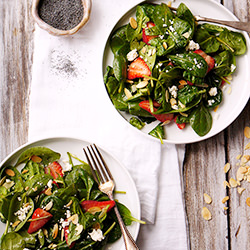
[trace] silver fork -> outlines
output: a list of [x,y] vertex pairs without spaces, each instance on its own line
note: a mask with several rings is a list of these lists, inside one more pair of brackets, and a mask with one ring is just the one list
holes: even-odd
[[[98,184],[99,186],[99,190],[108,195],[108,196],[110,200],[114,200],[113,196],[113,192],[115,185],[115,183],[112,175],[99,150],[95,144],[86,147],[86,149],[83,148],[83,149],[92,172],[92,174],[95,180]],[[114,209],[120,226],[124,241],[126,249],[129,250],[139,250],[139,249],[131,235],[126,227],[118,210],[117,206],[115,206]]]

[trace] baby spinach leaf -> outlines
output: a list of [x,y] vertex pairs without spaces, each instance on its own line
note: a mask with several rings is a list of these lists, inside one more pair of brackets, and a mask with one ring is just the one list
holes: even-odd
[[43,159],[42,160],[43,164],[47,164],[57,160],[59,159],[61,155],[58,153],[48,148],[44,147],[33,147],[26,150],[21,154],[16,163],[15,166],[17,166],[22,163],[25,163],[34,155],[38,156]]
[[221,103],[223,98],[223,94],[221,89],[217,88],[217,94],[214,96],[210,96],[207,92],[204,102],[205,107],[209,108],[213,108],[217,106]]
[[148,134],[156,138],[160,139],[161,143],[162,145],[163,143],[163,139],[165,139],[165,134],[163,125],[162,127],[161,124],[158,124],[156,127],[151,130]]
[[22,168],[21,174],[22,172],[22,177],[26,180],[27,180],[33,176],[37,174],[44,174],[44,166],[40,164],[36,163],[31,160],[29,161],[28,161],[23,169]]
[[192,102],[197,96],[205,92],[206,91],[199,91],[197,87],[188,85],[185,86],[185,87],[179,90],[177,95],[178,99],[182,104],[187,105],[187,104]]
[[186,54],[169,55],[168,57],[174,62],[174,63],[178,65],[182,68],[189,71],[192,75],[203,78],[206,74],[207,72],[208,66],[206,62],[203,57],[195,53],[191,53],[193,52]]
[[[35,248],[36,244],[36,234],[30,234],[26,231],[28,230],[21,230],[23,231],[19,231],[18,234],[22,237],[25,242],[25,247],[28,248]],[[41,231],[43,230],[38,230]]]
[[3,236],[1,243],[1,249],[4,250],[23,250],[25,247],[25,242],[22,237],[18,233],[10,232],[12,233],[7,233],[7,234]]
[[129,123],[140,130],[145,126],[145,123],[143,122],[138,118],[133,116],[133,117],[130,118]]
[[212,126],[212,117],[210,113],[204,105],[200,105],[191,113],[190,118],[190,122],[191,126],[196,133],[200,136],[203,136],[207,134],[210,130]]
[[152,70],[155,64],[156,56],[156,51],[155,47],[148,45],[146,45],[142,48],[146,48],[144,49],[139,51],[139,55],[141,56],[146,63],[152,72]]
[[120,48],[126,44],[126,37],[127,25],[125,25],[121,27],[117,30],[115,32],[111,38],[110,43],[110,47],[113,53],[116,54],[116,53]]
[[227,76],[231,74],[235,71],[236,67],[236,62],[235,57],[232,52],[228,51],[230,50],[226,50],[214,56],[215,62],[214,73],[219,76]]

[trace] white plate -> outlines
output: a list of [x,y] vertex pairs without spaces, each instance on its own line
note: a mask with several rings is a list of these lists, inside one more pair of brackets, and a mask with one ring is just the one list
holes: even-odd
[[[131,212],[133,217],[140,219],[141,214],[139,198],[136,187],[133,180],[128,172],[125,167],[120,164],[116,159],[100,147],[100,152],[101,152],[116,182],[116,190],[123,191],[127,194],[115,194],[115,198],[128,207]],[[61,154],[61,159],[68,159],[67,152],[69,152],[75,155],[82,160],[86,161],[83,151],[83,147],[87,147],[90,143],[83,140],[73,138],[61,137],[55,138],[49,138],[26,144],[16,150],[10,155],[0,164],[0,168],[4,165],[11,165],[15,164],[18,158],[22,152],[29,148],[37,146],[42,146],[47,147]],[[125,250],[125,249],[122,237],[116,242],[108,246],[106,249],[119,250]],[[134,221],[131,226],[127,227],[134,239],[138,236],[140,224]],[[0,222],[0,235],[2,235],[6,225]]]
[[[235,120],[241,112],[249,99],[250,93],[250,79],[249,75],[250,61],[250,41],[246,32],[243,32],[247,42],[248,52],[244,55],[236,58],[237,68],[233,75],[233,79],[224,91],[224,96],[223,101],[216,112],[211,111],[213,118],[213,124],[209,133],[202,137],[198,136],[192,129],[190,125],[186,126],[186,128],[182,130],[178,129],[176,125],[173,122],[168,125],[164,126],[167,139],[163,141],[170,143],[180,144],[187,143],[191,143],[207,139],[215,135],[223,130]],[[200,1],[202,0],[175,0],[172,7],[178,7],[181,2],[185,3],[194,15],[199,15],[224,20],[238,20],[231,12],[222,5],[212,0]],[[103,74],[104,74],[108,65],[112,65],[113,59],[113,55],[110,48],[108,39],[105,49],[103,59]],[[119,27],[129,22],[129,17],[135,16],[136,7],[134,7],[123,16],[117,23],[110,34]],[[145,126],[141,131],[148,136],[148,132],[156,126],[160,122],[155,122]],[[128,121],[131,116],[123,112],[119,113]],[[157,0],[151,2],[158,3],[165,2]],[[228,94],[229,88],[231,88],[231,94]],[[166,4],[169,1],[165,1]]]

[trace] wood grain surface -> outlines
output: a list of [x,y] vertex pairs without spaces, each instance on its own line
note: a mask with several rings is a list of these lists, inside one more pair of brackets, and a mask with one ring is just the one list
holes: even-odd
[[12,151],[27,141],[28,129],[28,120],[29,92],[31,80],[31,72],[33,48],[33,31],[34,27],[32,18],[30,13],[31,1],[29,0],[0,0],[0,52],[1,56],[0,67],[0,134],[1,141],[0,146],[0,159],[2,160]]
[[[250,184],[245,181],[241,181],[241,186],[247,189],[240,196],[236,188],[224,189],[223,184],[224,180],[229,181],[230,177],[236,179],[236,174],[239,162],[236,158],[239,154],[250,154],[250,152],[244,151],[244,147],[250,140],[245,137],[243,132],[245,126],[250,126],[250,102],[249,102],[238,118],[224,131],[210,139],[198,143],[186,145],[186,154],[183,169],[183,181],[186,212],[188,224],[187,226],[189,241],[189,248],[193,250],[223,250],[227,249],[238,250],[245,250],[250,249],[250,242],[247,237],[250,233],[249,221],[250,217],[250,208],[246,204],[246,198],[250,196]],[[225,0],[220,2],[236,15],[242,21],[250,21],[250,0],[238,0],[229,1]],[[202,209],[205,205],[212,213],[212,219],[209,221],[205,221],[201,214]],[[205,204],[203,196],[204,193],[208,193],[213,199],[212,204]],[[223,168],[228,161],[231,165],[231,170],[225,175]],[[225,196],[229,196],[229,201],[223,204],[222,200]],[[223,209],[228,206],[228,210]]]

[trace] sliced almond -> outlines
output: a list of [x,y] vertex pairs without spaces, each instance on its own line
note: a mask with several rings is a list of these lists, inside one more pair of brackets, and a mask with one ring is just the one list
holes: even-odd
[[5,175],[0,181],[0,186],[2,186],[5,182],[7,177]]
[[70,207],[73,202],[71,199],[67,205],[66,203],[66,207]]
[[230,187],[229,183],[225,180],[223,183],[224,189],[226,189],[226,187],[230,188]]
[[76,225],[77,223],[78,225],[78,221],[79,219],[78,214],[75,214],[68,218],[69,221],[73,221],[71,222]]
[[17,220],[19,221],[15,221],[12,225],[13,228],[19,225],[21,221]]
[[185,116],[183,117],[188,117],[188,114],[181,112],[180,111],[180,115]]
[[202,215],[204,219],[208,221],[212,219],[212,217],[211,213],[208,208],[204,207],[202,209]]
[[132,84],[134,83],[134,81],[127,79],[126,78],[126,82]]
[[25,188],[26,192],[29,188],[29,186],[26,186]]
[[230,163],[226,163],[226,165],[224,167],[224,172],[227,173],[230,169],[231,168]]
[[250,149],[250,141],[245,147],[244,149],[246,150]]
[[43,234],[44,234],[47,239],[48,237],[48,233],[47,229],[43,228],[42,227]]
[[162,42],[164,43],[162,44],[165,50],[168,48],[167,43],[166,42]]
[[61,241],[65,240],[64,239],[64,228],[62,228],[61,233]]
[[132,95],[130,91],[126,88],[124,88],[124,92],[126,96],[128,99],[132,97]]
[[27,170],[29,169],[25,169],[20,173],[24,174],[30,171]]
[[204,193],[204,200],[207,204],[211,204],[212,200],[212,199],[208,194]]
[[5,173],[9,176],[14,177],[15,176],[15,172],[12,170],[7,168],[6,170],[5,168]]
[[42,158],[38,157],[40,156],[33,155],[31,158],[32,161],[38,163],[42,162]]
[[250,198],[249,196],[246,200],[246,203],[249,207],[250,205]]
[[230,87],[228,87],[227,94],[230,95],[232,91],[232,88]]
[[172,121],[168,120],[165,120],[161,125],[163,126],[168,124]]
[[244,134],[246,138],[250,138],[250,127],[246,126],[244,129]]
[[97,222],[92,226],[94,230],[95,229],[98,230],[96,229],[101,229],[100,223]]
[[177,104],[177,103],[176,99],[172,98],[171,97],[170,102],[171,106],[173,106]]
[[181,102],[178,100],[178,104],[181,108],[185,108],[187,106],[185,105]]
[[180,85],[187,85],[187,82],[185,80],[181,80],[179,81]]
[[56,223],[53,228],[52,234],[52,238],[55,239],[57,237],[59,228],[57,223]]
[[148,85],[148,81],[147,80],[143,80],[145,81],[142,81],[136,85],[136,89],[137,87],[138,89],[146,87]]
[[100,207],[92,207],[88,209],[87,212],[92,213],[90,214],[95,214],[97,212],[101,212],[102,211]]
[[47,212],[48,211],[52,208],[53,204],[53,203],[52,199],[49,203],[48,202],[44,208]]
[[240,159],[242,155],[240,154],[238,155],[237,155],[236,159],[239,160]]
[[248,175],[247,178],[247,182],[250,182],[250,175]]
[[229,196],[227,196],[223,198],[222,201],[223,204],[227,201],[229,200]]
[[246,188],[238,187],[237,190],[240,195],[242,194],[245,189]]
[[166,90],[165,95],[166,102],[169,102],[169,94],[168,90]]
[[146,47],[144,47],[141,49],[141,53],[145,54],[146,50],[147,50]]
[[83,230],[83,225],[80,224],[78,225],[77,226],[75,229],[77,231],[76,236],[80,235]]
[[228,210],[228,207],[225,207],[222,209],[227,210]]
[[243,165],[247,163],[250,159],[250,155],[243,155],[241,159],[241,165]]
[[133,29],[136,29],[138,25],[137,26],[137,22],[134,17],[130,17],[129,21],[130,25]]
[[7,183],[6,181],[2,186],[6,188],[7,189],[8,189],[15,185],[15,182],[14,181],[11,181]]
[[231,187],[233,187],[233,188],[238,186],[238,185],[237,181],[233,178],[230,178],[229,181]]
[[167,6],[170,7],[172,6],[172,1],[168,1]]
[[244,177],[244,174],[240,171],[240,167],[237,171],[236,177],[237,181],[242,181]]
[[45,193],[47,196],[52,195],[52,189],[51,188],[47,188],[45,192]]

